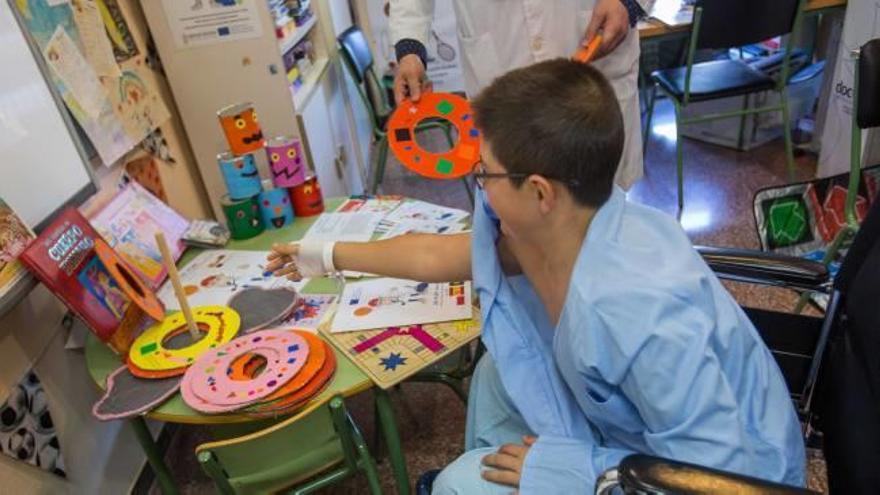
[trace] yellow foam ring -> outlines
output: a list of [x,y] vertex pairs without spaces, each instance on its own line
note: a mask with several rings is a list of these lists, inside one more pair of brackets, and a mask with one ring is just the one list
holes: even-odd
[[238,332],[240,325],[240,315],[234,310],[225,306],[203,306],[193,308],[193,316],[196,324],[206,335],[195,343],[181,349],[168,349],[163,346],[164,342],[187,325],[182,312],[173,313],[157,324],[145,330],[133,343],[129,352],[129,360],[139,368],[150,371],[156,371],[180,368],[191,364],[206,351],[230,341]]

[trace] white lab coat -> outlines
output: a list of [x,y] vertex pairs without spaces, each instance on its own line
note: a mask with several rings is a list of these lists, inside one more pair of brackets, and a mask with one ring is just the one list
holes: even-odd
[[[462,66],[466,92],[470,96],[475,95],[495,78],[510,70],[557,57],[570,57],[581,43],[596,0],[453,0],[457,19],[459,42],[462,53]],[[642,146],[637,81],[639,57],[639,41],[637,29],[631,29],[626,39],[610,54],[593,63],[611,82],[620,104],[625,126],[625,148],[615,179],[617,184],[627,190],[643,173]],[[418,40],[427,46],[434,9],[434,0],[391,0],[389,23],[393,42],[408,38]],[[637,0],[645,7],[647,0]]]

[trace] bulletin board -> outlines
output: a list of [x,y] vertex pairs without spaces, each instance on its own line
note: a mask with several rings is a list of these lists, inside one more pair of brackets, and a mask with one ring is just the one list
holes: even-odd
[[11,0],[22,27],[33,40],[47,67],[50,81],[60,95],[66,106],[92,144],[105,165],[110,166],[140,143],[171,115],[145,72],[150,70],[145,63],[145,55],[135,42],[125,17],[116,0]]

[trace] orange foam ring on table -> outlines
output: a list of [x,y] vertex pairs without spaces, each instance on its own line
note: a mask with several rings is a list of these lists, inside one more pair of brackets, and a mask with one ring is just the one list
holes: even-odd
[[[268,402],[276,400],[297,391],[308,383],[321,369],[325,362],[327,351],[322,340],[317,335],[304,331],[294,331],[305,339],[309,346],[309,352],[306,362],[300,370],[293,378],[266,397],[260,402]],[[254,378],[258,366],[252,365],[254,354],[250,353],[243,355],[234,361],[229,370],[229,375],[232,380],[250,380]]]
[[262,402],[249,407],[245,412],[259,416],[285,414],[302,406],[324,390],[335,374],[336,368],[336,358],[330,344],[322,341],[325,351],[326,358],[319,370],[307,383],[296,391],[271,402]]

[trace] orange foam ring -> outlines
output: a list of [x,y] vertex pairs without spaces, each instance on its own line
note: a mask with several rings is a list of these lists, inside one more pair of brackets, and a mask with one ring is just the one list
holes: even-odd
[[153,319],[159,321],[164,318],[165,310],[162,304],[151,289],[128,267],[126,263],[105,241],[98,239],[95,243],[95,251],[110,275],[128,298],[132,301]]
[[[474,126],[470,105],[466,99],[451,93],[425,93],[416,104],[406,99],[390,117],[387,125],[389,146],[396,158],[407,168],[425,177],[437,179],[446,179],[459,178],[470,173],[480,157],[479,132]],[[442,153],[436,153],[424,150],[416,141],[415,136],[418,125],[426,119],[444,119],[457,129],[459,140],[451,149]]]
[[602,39],[602,35],[595,35],[586,46],[581,46],[575,53],[572,58],[575,61],[583,63],[588,63],[592,61],[601,45]]

